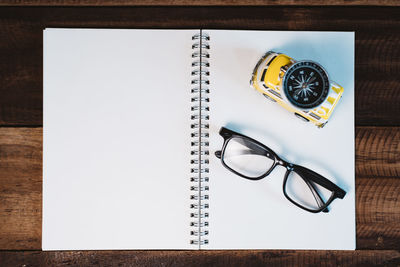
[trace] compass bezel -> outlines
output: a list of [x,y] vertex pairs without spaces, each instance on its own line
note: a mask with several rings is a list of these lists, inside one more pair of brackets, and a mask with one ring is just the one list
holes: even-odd
[[[296,108],[299,108],[303,110],[308,110],[313,109],[318,107],[327,99],[329,92],[330,88],[330,84],[329,77],[327,72],[321,65],[316,62],[309,60],[301,60],[303,61],[298,61],[291,65],[286,71],[282,81],[283,95],[284,99],[291,105]],[[301,104],[297,102],[293,98],[289,93],[287,84],[290,77],[292,73],[300,68],[304,68],[309,67],[316,69],[317,72],[321,74],[322,78],[323,84],[322,92],[318,99],[312,103],[308,104]]]

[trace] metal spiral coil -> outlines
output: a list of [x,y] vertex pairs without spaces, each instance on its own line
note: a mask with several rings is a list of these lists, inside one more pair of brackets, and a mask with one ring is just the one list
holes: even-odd
[[204,85],[208,85],[211,83],[207,80],[198,80],[194,79],[196,80],[192,80],[192,82],[190,83],[198,85],[200,84],[204,86]]
[[209,191],[209,187],[207,186],[199,186],[201,187],[195,186],[191,186],[190,190],[193,191]]
[[200,110],[205,111],[209,111],[209,107],[207,106],[192,106],[191,109],[191,111],[198,111]]
[[198,218],[202,219],[203,218],[207,218],[209,217],[209,213],[203,213],[193,212],[192,214],[191,212],[191,217],[194,218]]
[[207,177],[201,178],[195,177],[191,177],[190,180],[191,182],[195,182],[198,183],[199,181],[204,182],[209,182],[209,178]]
[[210,65],[209,63],[205,61],[200,61],[202,62],[198,61],[194,61],[193,63],[192,61],[192,67],[196,67],[200,66],[205,67],[209,67]]
[[209,160],[208,159],[202,160],[193,159],[192,161],[191,159],[191,164],[198,164],[200,162],[202,164],[208,164],[209,162]]
[[201,48],[205,49],[209,49],[210,47],[207,43],[203,44],[202,42],[202,44],[198,43],[196,43],[192,45],[192,49],[196,49],[201,47]]
[[208,166],[209,162],[209,144],[208,140],[209,136],[209,108],[208,104],[210,100],[208,96],[210,92],[209,68],[210,64],[207,60],[211,57],[208,51],[210,48],[210,37],[201,31],[192,37],[193,42],[192,47],[193,50],[192,55],[193,61],[191,65],[191,96],[190,100],[192,104],[190,117],[191,121],[191,138],[190,181],[191,200],[190,207],[190,234],[192,237],[189,244],[200,246],[210,243],[207,237],[209,234],[208,223],[209,214],[207,211],[209,208],[209,184],[209,170]]
[[192,123],[191,126],[192,129],[199,129],[199,128],[203,129],[207,129],[209,128],[209,124],[207,123],[199,123],[201,124],[197,123]]
[[204,231],[191,231],[191,235],[197,236],[201,236],[208,235],[208,231],[206,230]]
[[205,245],[209,243],[207,238],[206,240],[205,238],[205,240],[199,240],[201,241],[197,240],[191,240],[190,243],[194,245]]
[[[204,58],[208,58],[210,57],[209,53],[205,52],[193,52],[192,54],[192,58],[196,58],[200,57]],[[200,48],[202,48],[201,45]],[[199,49],[202,50],[204,49]]]
[[198,93],[200,91],[203,93],[209,93],[209,89],[206,89],[202,88],[201,90],[198,88],[192,88],[191,91],[191,93]]
[[209,155],[209,151],[208,150],[206,151],[193,151],[192,149],[191,154],[192,155],[196,155],[194,156],[203,155]]
[[197,132],[193,132],[192,134],[191,132],[191,137],[200,137],[198,136],[205,137],[209,137],[209,133],[200,133],[200,134]]
[[191,173],[209,173],[209,169],[207,168],[191,168]]
[[189,199],[196,200],[200,200],[198,199],[203,200],[208,200],[209,198],[209,196],[207,195],[200,195],[202,196],[195,195],[191,195],[191,198]]
[[[200,146],[198,145],[203,146],[209,146],[209,142],[203,142],[193,141],[192,143],[191,141],[191,146]],[[199,162],[201,162],[200,160]]]
[[209,223],[207,222],[200,222],[202,223],[195,222],[191,222],[191,224],[189,225],[196,227],[201,226],[199,227],[204,227],[209,225]]
[[[205,41],[209,41],[210,39],[210,37],[206,34],[201,31],[199,34],[196,34],[192,36],[192,40],[200,40],[200,39]],[[200,45],[202,44],[201,42]]]
[[198,120],[196,119],[200,118],[204,120],[208,120],[209,119],[209,115],[200,115],[202,116],[198,115],[191,115],[191,119],[194,120]]

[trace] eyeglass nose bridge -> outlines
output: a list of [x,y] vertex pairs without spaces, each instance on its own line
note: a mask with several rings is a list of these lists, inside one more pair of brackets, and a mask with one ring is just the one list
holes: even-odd
[[277,156],[275,164],[278,165],[282,166],[288,169],[288,170],[292,170],[293,168],[293,164],[286,161],[278,157]]
[[217,158],[221,159],[222,154],[221,150],[217,150],[219,151],[215,151],[215,153],[214,153]]

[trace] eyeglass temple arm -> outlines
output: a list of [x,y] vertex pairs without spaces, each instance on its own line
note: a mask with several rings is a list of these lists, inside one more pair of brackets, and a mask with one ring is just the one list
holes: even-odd
[[265,149],[262,148],[258,146],[251,142],[246,142],[246,146],[252,150],[248,150],[244,151],[247,152],[244,154],[254,154],[268,157],[269,158],[274,160],[275,158],[275,156],[271,153]]
[[[239,155],[243,155],[252,154],[258,155],[265,156],[273,160],[275,160],[275,155],[274,155],[267,150],[249,141],[244,138],[241,138],[236,141],[236,142],[240,143],[248,149],[244,149],[240,151]],[[222,156],[222,151],[216,151],[215,154],[216,157],[220,159]]]
[[[266,151],[252,150],[244,149],[240,151],[239,155],[247,155],[251,154],[254,155],[258,155],[265,156],[269,158],[274,159],[273,155],[272,155]],[[222,151],[220,150],[219,150],[214,153],[216,157],[220,159],[222,155]]]
[[[247,139],[250,138],[246,136],[231,130],[224,127],[221,127],[219,133],[226,141],[226,138],[232,137],[234,135],[240,136],[240,141],[242,141],[242,144],[247,147],[251,149],[250,151],[249,150],[242,150],[246,153],[242,153],[243,155],[246,154],[253,154],[265,156],[271,159],[275,160],[275,155],[272,153],[270,153],[265,149],[253,143],[253,142]],[[222,152],[220,151],[216,151],[215,154],[217,158],[221,158],[222,154]],[[253,152],[249,152],[252,151],[255,151]]]
[[324,187],[331,190],[335,193],[335,196],[341,199],[343,199],[346,194],[346,192],[335,184],[326,178],[319,174],[311,170],[301,166],[296,166],[296,172],[300,173],[302,177],[307,177],[307,178]]

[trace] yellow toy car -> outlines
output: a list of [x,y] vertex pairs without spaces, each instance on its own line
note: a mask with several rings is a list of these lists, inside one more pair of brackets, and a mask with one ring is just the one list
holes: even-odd
[[255,67],[250,82],[251,86],[261,93],[270,100],[277,103],[294,114],[299,118],[313,123],[319,128],[324,127],[341,97],[344,90],[341,86],[334,82],[329,80],[327,72],[317,63],[309,60],[297,61],[286,55],[270,51],[261,58]]

